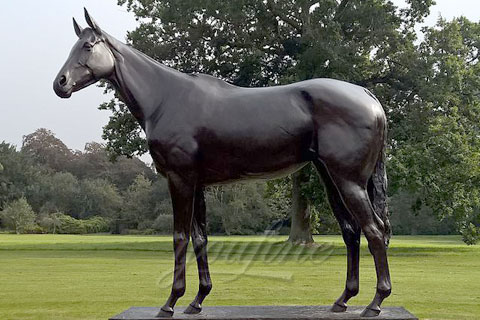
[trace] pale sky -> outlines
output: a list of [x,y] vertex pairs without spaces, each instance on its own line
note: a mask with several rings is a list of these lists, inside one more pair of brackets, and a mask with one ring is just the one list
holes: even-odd
[[73,94],[70,99],[59,99],[52,90],[53,81],[66,59],[74,43],[78,39],[74,32],[72,21],[73,15],[81,26],[87,26],[83,13],[83,7],[87,8],[94,19],[110,34],[120,40],[125,40],[127,30],[133,30],[137,24],[133,15],[124,8],[117,6],[117,0],[21,0],[0,0],[0,49],[0,139],[21,147],[22,136],[33,132],[38,128],[44,127],[53,131],[69,148],[83,150],[86,142],[101,141],[102,127],[108,122],[109,112],[97,110],[100,103],[110,100],[102,90],[94,85]]
[[[108,122],[109,112],[97,110],[99,103],[109,100],[108,96],[103,95],[103,90],[94,85],[73,94],[70,99],[60,99],[52,91],[52,81],[65,61],[72,46],[77,39],[74,33],[71,20],[73,15],[82,26],[86,26],[83,16],[83,6],[87,9],[101,27],[119,40],[125,40],[126,30],[133,30],[137,25],[133,15],[117,5],[117,0],[50,0],[46,1],[32,0],[0,0],[0,131],[0,140],[21,147],[22,136],[30,133],[42,127],[52,130],[69,148],[82,150],[86,142],[94,141],[101,142],[102,127]],[[480,0],[436,0],[437,4],[425,24],[434,25],[440,14],[449,20],[462,15],[474,21],[480,21]],[[403,7],[405,0],[393,0],[395,4]]]

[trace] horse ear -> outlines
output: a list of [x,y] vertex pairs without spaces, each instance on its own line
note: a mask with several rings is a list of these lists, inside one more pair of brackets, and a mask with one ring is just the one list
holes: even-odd
[[78,24],[75,19],[74,17],[73,20],[73,24],[76,35],[80,38],[81,34],[83,30]]
[[84,8],[85,18],[88,24],[94,31],[100,35],[102,34],[102,31],[98,25],[90,16],[86,8]]

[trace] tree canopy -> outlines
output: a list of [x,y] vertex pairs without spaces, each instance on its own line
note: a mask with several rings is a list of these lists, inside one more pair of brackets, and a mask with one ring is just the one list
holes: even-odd
[[[139,27],[128,34],[128,40],[133,46],[165,64],[185,72],[201,72],[213,75],[242,86],[261,86],[281,84],[317,77],[329,77],[348,81],[370,88],[382,103],[389,119],[388,171],[391,184],[390,193],[392,197],[408,194],[413,200],[412,210],[417,211],[427,206],[437,218],[453,217],[459,230],[472,223],[479,225],[479,143],[478,46],[479,24],[462,17],[449,21],[440,19],[435,27],[423,27],[423,41],[418,39],[415,27],[428,15],[434,0],[409,0],[403,10],[386,0],[332,0],[324,1],[302,0],[237,0],[233,1],[193,0],[118,0],[119,5],[125,5],[140,21]],[[110,152],[130,155],[136,152],[146,152],[137,126],[121,103],[113,101],[101,107],[113,111],[114,115],[104,131]],[[313,185],[304,188],[304,196],[321,189],[316,179],[311,179]],[[122,127],[115,135],[109,128]],[[392,214],[402,214],[393,205]],[[323,195],[317,203],[324,205]]]

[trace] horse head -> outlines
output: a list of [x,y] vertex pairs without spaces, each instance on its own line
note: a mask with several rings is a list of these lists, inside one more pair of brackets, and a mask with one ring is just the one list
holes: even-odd
[[74,45],[67,60],[56,77],[53,84],[53,88],[56,94],[62,98],[69,98],[73,92],[78,91],[96,82],[101,79],[106,79],[114,72],[115,62],[114,56],[106,41],[106,36],[95,21],[92,19],[85,8],[85,18],[90,28],[82,29],[73,18],[73,23],[75,32],[79,39]]

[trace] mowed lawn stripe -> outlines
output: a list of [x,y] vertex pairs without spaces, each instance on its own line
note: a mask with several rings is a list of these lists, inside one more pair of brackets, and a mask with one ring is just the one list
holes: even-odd
[[[171,236],[57,235],[20,235],[0,234],[0,319],[105,319],[132,306],[160,306],[168,296],[172,279],[173,259]],[[312,247],[292,247],[284,242],[285,236],[245,236],[224,237],[210,237],[210,260],[214,288],[204,305],[327,305],[332,303],[342,291],[345,279],[346,259],[342,239],[338,236],[315,236],[316,245]],[[394,236],[389,251],[394,294],[385,301],[385,306],[404,306],[422,319],[478,319],[480,314],[480,246],[466,246],[458,236]],[[366,305],[374,294],[376,280],[374,266],[365,242],[362,238],[360,294],[351,301],[351,305]],[[187,269],[187,292],[178,305],[188,305],[195,295],[198,284],[195,260],[190,248]]]

